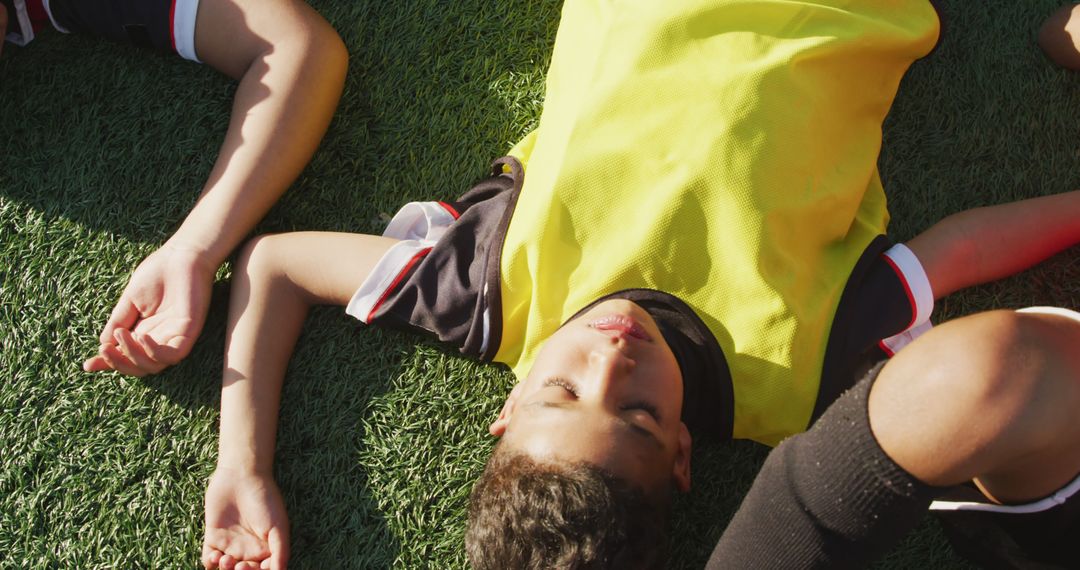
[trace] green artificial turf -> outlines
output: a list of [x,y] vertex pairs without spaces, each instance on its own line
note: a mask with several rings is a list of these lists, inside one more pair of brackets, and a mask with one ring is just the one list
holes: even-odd
[[[189,359],[162,374],[144,379],[81,373],[80,362],[95,351],[97,334],[136,263],[166,239],[190,208],[211,167],[226,126],[234,84],[205,66],[91,39],[46,32],[27,48],[6,47],[0,66],[0,568],[193,568],[199,563],[202,488],[216,461],[216,427],[229,267],[221,269],[207,326]],[[450,568],[466,566],[462,546],[467,496],[492,443],[486,432],[513,380],[501,367],[479,365],[413,336],[361,328],[339,310],[314,310],[291,364],[284,390],[276,469],[292,520],[294,568]],[[256,231],[314,229],[378,233],[389,215],[407,200],[455,197],[485,172],[488,164],[537,123],[543,97],[543,79],[558,21],[560,2],[536,0],[356,2],[312,2],[336,26],[351,52],[347,86],[335,120],[311,164]],[[891,203],[893,236],[908,239],[939,218],[964,208],[1080,188],[1080,75],[1053,68],[1034,45],[1034,32],[1058,0],[963,2],[942,2],[947,24],[938,52],[911,68],[887,124],[880,168]],[[694,454],[694,490],[675,503],[673,568],[700,568],[765,454],[758,445],[699,443]],[[1030,272],[944,300],[939,318],[997,307],[1047,304],[1080,307],[1080,261],[1076,247]],[[929,520],[878,567],[964,567]]]

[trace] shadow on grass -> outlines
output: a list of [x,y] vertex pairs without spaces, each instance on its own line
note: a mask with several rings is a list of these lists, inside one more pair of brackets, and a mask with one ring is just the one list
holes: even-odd
[[[452,198],[460,194],[538,118],[542,81],[557,21],[558,3],[507,2],[493,8],[477,0],[449,8],[438,1],[413,2],[391,10],[374,3],[313,3],[345,39],[351,58],[346,88],[332,126],[312,162],[260,227],[260,231],[283,231],[302,228],[371,232],[382,230],[381,215],[412,199]],[[27,48],[6,50],[0,62],[0,120],[5,138],[18,152],[0,152],[0,193],[49,216],[70,219],[88,228],[139,243],[159,244],[172,234],[195,201],[216,159],[229,119],[235,82],[220,74],[172,55],[140,50],[88,37],[46,31]]]
[[[536,120],[558,4],[515,1],[493,8],[482,2],[465,3],[453,9],[440,2],[413,3],[388,10],[369,3],[315,5],[345,37],[351,57],[347,87],[334,123],[312,163],[257,231],[305,229],[380,232],[384,215],[410,200],[452,198],[463,192]],[[464,526],[464,500],[490,443],[482,434],[495,397],[460,383],[455,387],[484,405],[474,419],[445,422],[457,396],[422,383],[420,371],[438,362],[463,380],[474,376],[469,366],[410,337],[373,331],[354,334],[355,324],[316,310],[293,359],[284,390],[278,445],[277,475],[291,513],[294,567],[463,566],[460,539]],[[176,58],[81,37],[46,32],[27,49],[6,51],[0,62],[0,124],[16,152],[0,152],[0,197],[43,216],[45,224],[69,220],[88,230],[97,247],[84,255],[88,271],[111,274],[111,285],[81,293],[93,299],[102,323],[139,257],[166,239],[186,215],[211,169],[227,125],[234,83],[208,69]],[[185,362],[142,383],[209,428],[218,405],[228,287],[218,283],[201,339]],[[134,447],[168,446],[172,427],[143,417]],[[198,441],[206,465],[187,464],[202,473],[172,473],[188,487],[198,487],[212,469],[211,432],[202,431]],[[445,404],[446,409],[411,408],[409,402],[424,398]],[[437,439],[394,427],[435,422],[424,430]],[[474,374],[495,383],[501,373],[486,368]],[[187,542],[170,546],[177,550],[198,554]],[[169,519],[183,518],[184,512],[171,511]],[[411,393],[415,387],[430,388],[425,394]],[[87,354],[95,341],[87,334]],[[468,446],[457,441],[468,433]],[[506,29],[512,19],[520,29]]]

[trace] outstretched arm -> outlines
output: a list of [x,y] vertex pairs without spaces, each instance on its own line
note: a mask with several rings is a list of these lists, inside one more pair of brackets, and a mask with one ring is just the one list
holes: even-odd
[[348,53],[334,30],[320,15],[299,0],[201,0],[196,19],[196,54],[205,62],[239,81],[228,130],[215,164],[196,205],[173,236],[136,269],[100,335],[100,353],[83,364],[88,371],[113,369],[136,376],[157,372],[187,356],[203,326],[215,270],[299,174],[313,154],[330,121],[343,87]]
[[1067,248],[1080,242],[1080,190],[964,211],[947,217],[914,238],[907,244],[917,256],[927,273],[935,298],[940,298],[960,289],[1006,277],[1030,267]]
[[285,370],[309,308],[316,304],[345,305],[394,240],[378,236],[309,232],[258,237],[247,245],[239,258],[231,293],[222,389],[220,437],[218,466],[209,483],[205,500],[205,536],[202,561],[206,568],[258,567],[283,568],[288,556],[288,521],[272,472],[280,392]]

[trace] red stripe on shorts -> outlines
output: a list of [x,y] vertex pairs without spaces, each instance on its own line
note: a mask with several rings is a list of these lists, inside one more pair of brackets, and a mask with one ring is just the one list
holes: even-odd
[[430,252],[432,248],[428,247],[417,252],[407,263],[383,293],[374,305],[364,321],[369,324],[377,311],[390,295],[407,275],[415,264],[417,263]]
[[914,297],[905,275],[903,273],[893,260],[888,255],[882,255],[885,260],[894,271],[902,283],[905,293],[908,299],[912,314],[910,323],[904,328],[905,331],[915,324],[918,313],[918,308]]
[[439,201],[439,205],[442,206],[456,221],[460,217],[460,213],[448,203]]
[[176,46],[175,29],[175,20],[176,0],[172,0],[170,8],[169,25],[169,33],[171,46],[173,51],[176,52],[177,50]]

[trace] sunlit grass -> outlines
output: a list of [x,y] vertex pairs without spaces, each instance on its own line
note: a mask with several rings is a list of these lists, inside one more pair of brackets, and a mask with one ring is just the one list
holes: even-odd
[[[165,240],[192,204],[212,164],[228,119],[233,83],[205,67],[100,41],[47,32],[26,49],[7,47],[0,61],[0,450],[0,568],[191,568],[197,564],[201,537],[202,489],[216,459],[217,409],[229,267],[222,270],[205,332],[188,360],[160,375],[143,380],[81,373],[79,362],[95,350],[97,332],[136,262]],[[294,568],[460,568],[467,493],[492,445],[485,432],[513,381],[506,370],[469,361],[417,337],[362,328],[337,310],[314,311],[293,359],[284,391],[276,468],[293,523]],[[323,2],[313,3],[338,29],[351,51],[348,85],[336,118],[315,160],[257,231],[308,229],[379,232],[385,215],[409,200],[456,197],[536,122],[541,109],[543,78],[558,20],[559,2]],[[1050,66],[1033,43],[1034,31],[1056,1],[945,2],[948,25],[940,50],[912,68],[886,126],[881,171],[891,203],[894,236],[904,240],[949,213],[969,207],[1080,187],[1080,78]],[[676,503],[673,568],[700,568],[764,456],[756,445],[702,445],[695,452],[694,491]],[[1080,267],[1075,249],[1019,277],[950,298],[941,305],[944,315],[1039,303],[1080,307]],[[931,521],[880,565],[887,568],[955,567],[959,564]]]

